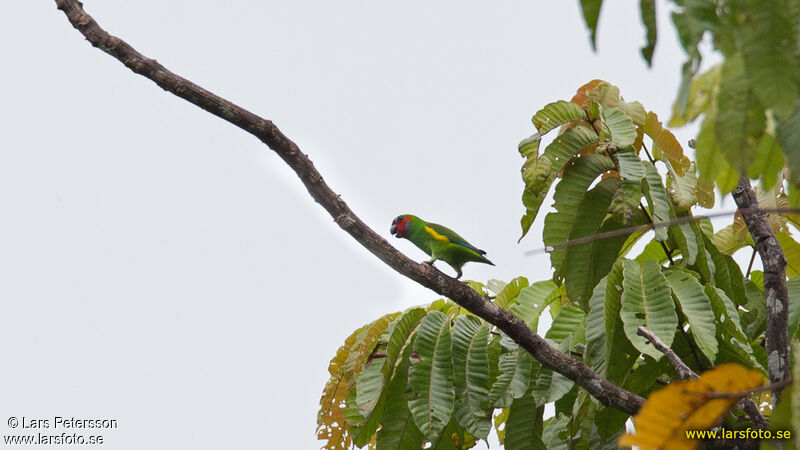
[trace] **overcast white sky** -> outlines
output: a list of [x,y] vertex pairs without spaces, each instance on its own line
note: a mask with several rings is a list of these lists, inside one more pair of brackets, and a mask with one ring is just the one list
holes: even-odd
[[[253,137],[175,97],[88,45],[50,0],[5,3],[0,18],[0,208],[3,218],[0,227],[0,435],[12,434],[7,418],[117,418],[120,428],[104,432],[106,449],[316,448],[315,415],[329,360],[350,331],[382,314],[435,300],[437,296],[390,270],[338,228],[283,162]],[[517,245],[522,208],[517,143],[534,131],[529,117],[547,102],[568,98],[586,81],[601,77],[619,86],[627,100],[638,100],[667,121],[677,89],[682,58],[664,0],[658,2],[660,34],[652,71],[638,55],[644,38],[636,0],[605,2],[595,55],[591,51],[577,1],[293,1],[85,0],[85,8],[105,28],[170,69],[274,122],[308,154],[329,183],[368,224],[387,237],[392,217],[407,212],[452,227],[486,252],[497,266],[466,265],[464,278],[508,280],[521,274],[534,281],[551,276],[546,256],[524,257],[523,251],[541,247],[541,217],[527,239]],[[419,262],[427,257],[407,241],[390,241]],[[683,143],[693,135],[685,130],[677,135]]]

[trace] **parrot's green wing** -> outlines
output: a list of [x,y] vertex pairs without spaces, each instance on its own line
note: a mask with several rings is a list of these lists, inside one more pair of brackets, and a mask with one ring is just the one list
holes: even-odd
[[434,239],[441,241],[447,241],[447,242],[465,247],[474,251],[481,255],[485,255],[486,252],[477,248],[469,243],[462,237],[455,232],[444,226],[433,223],[427,223],[425,229],[426,232]]

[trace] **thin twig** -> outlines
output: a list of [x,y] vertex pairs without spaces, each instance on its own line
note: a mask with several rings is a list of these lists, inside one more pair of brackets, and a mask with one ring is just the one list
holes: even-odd
[[[698,353],[696,342],[693,346],[693,342],[689,335],[683,327],[679,324],[677,328],[684,338],[695,360],[696,364],[699,369],[704,371],[706,369],[702,363]],[[678,314],[680,314],[680,323],[686,323],[689,321],[682,312],[678,311]]]
[[767,422],[753,399],[749,397],[743,397],[737,405],[740,408],[748,415],[756,427],[762,429],[767,429]]
[[748,266],[746,273],[744,278],[749,278],[751,273],[757,251],[757,249],[754,245],[753,250]]
[[57,7],[64,12],[71,24],[94,46],[114,57],[134,72],[151,80],[163,89],[233,124],[261,140],[279,155],[295,172],[312,196],[331,216],[337,224],[363,246],[391,268],[412,280],[450,299],[500,329],[526,350],[545,367],[560,373],[586,390],[603,404],[617,409],[630,415],[636,414],[644,402],[643,398],[608,381],[589,368],[586,364],[559,351],[528,327],[524,322],[463,283],[442,273],[432,266],[417,263],[400,252],[364,223],[328,185],[307,156],[273,123],[175,74],[153,59],[145,57],[124,41],[107,33],[85,11],[78,0],[56,0]]
[[649,152],[646,146],[643,141],[642,146],[642,147],[646,154],[648,158],[648,159],[651,163],[651,164],[655,165],[655,161],[654,159]]
[[747,390],[734,392],[698,392],[686,391],[688,392],[700,395],[709,398],[726,398],[745,397],[757,393],[766,391],[779,390],[791,385],[793,380],[790,377],[775,383]]
[[[637,329],[637,334],[644,337],[658,350],[663,353],[675,368],[678,374],[681,379],[695,379],[699,378],[698,374],[688,367],[676,353],[645,327],[639,326]],[[753,400],[743,395],[739,405],[751,419],[756,426],[763,429],[766,428],[767,423],[757,406]]]
[[694,371],[685,364],[677,354],[655,335],[642,325],[637,328],[637,334],[645,338],[658,350],[664,354],[676,370],[680,379],[695,379],[699,377]]

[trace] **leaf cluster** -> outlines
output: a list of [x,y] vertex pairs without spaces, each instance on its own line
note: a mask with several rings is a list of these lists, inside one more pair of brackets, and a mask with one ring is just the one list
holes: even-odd
[[[521,220],[526,233],[553,184],[554,210],[545,216],[543,237],[554,271],[553,279],[532,283],[521,277],[508,282],[468,283],[482,295],[494,294],[494,301],[536,330],[540,316],[548,310],[554,322],[545,335],[557,349],[582,361],[607,380],[644,397],[678,376],[660,352],[636,331],[643,325],[698,373],[731,362],[765,375],[768,360],[762,346],[766,319],[762,273],[743,273],[730,254],[750,244],[740,219],[716,233],[708,221],[675,222],[676,218],[690,216],[692,206],[710,206],[703,196],[713,197],[699,181],[695,169],[672,134],[638,102],[624,102],[617,87],[598,79],[581,86],[572,100],[549,103],[532,117],[538,132],[522,142],[525,217]],[[331,378],[321,398],[318,435],[328,449],[369,446],[379,448],[471,448],[493,430],[508,448],[613,448],[624,431],[627,415],[606,407],[558,373],[544,367],[497,329],[450,301],[439,300],[430,305],[387,315],[361,328],[347,339],[330,363]],[[647,235],[642,230],[571,245],[569,241],[648,222],[654,232],[637,257],[630,255],[635,244]],[[791,215],[772,214],[770,224],[788,242],[794,242],[787,227],[797,223]],[[787,203],[786,194],[774,189],[760,193],[764,205]],[[726,420],[737,426],[753,425],[740,411],[733,411]],[[800,302],[793,302],[790,317],[792,335],[797,334]],[[714,417],[700,415],[709,423],[718,423],[730,408],[721,408]],[[544,419],[543,406],[553,402],[556,416]],[[541,144],[544,136],[557,129],[559,133],[547,146]],[[800,294],[800,284],[791,281],[791,295]]]

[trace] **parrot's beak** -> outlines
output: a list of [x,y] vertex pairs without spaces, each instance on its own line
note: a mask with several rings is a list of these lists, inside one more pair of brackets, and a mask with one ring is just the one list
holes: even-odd
[[390,232],[392,235],[396,235],[397,233],[397,229],[396,224],[392,223],[394,224],[391,225]]

